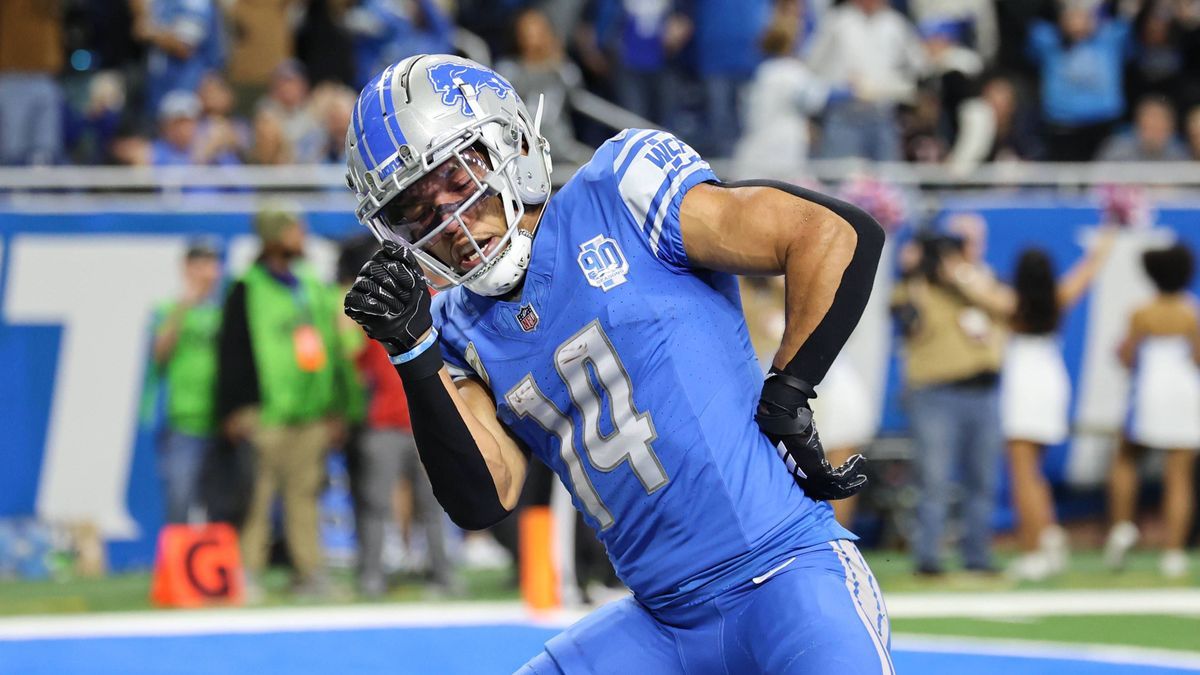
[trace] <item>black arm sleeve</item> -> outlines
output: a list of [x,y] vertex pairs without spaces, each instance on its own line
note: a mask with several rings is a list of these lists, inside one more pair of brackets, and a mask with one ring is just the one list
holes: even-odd
[[845,270],[831,306],[812,334],[808,337],[785,368],[784,372],[811,385],[816,385],[821,381],[856,326],[869,300],[885,238],[883,230],[877,222],[862,209],[833,197],[778,181],[766,180],[750,180],[725,184],[729,187],[758,186],[775,188],[827,208],[850,224],[857,234],[857,244],[851,260]]
[[238,409],[261,402],[257,370],[254,359],[248,322],[244,283],[238,282],[231,289],[224,303],[221,323],[218,334],[218,360],[216,394],[216,407],[217,419],[222,421]]
[[494,480],[477,445],[440,378],[435,373],[431,376],[402,378],[408,403],[413,432],[419,455],[429,477],[435,496],[455,524],[466,530],[481,530],[496,524],[508,515],[497,494]]

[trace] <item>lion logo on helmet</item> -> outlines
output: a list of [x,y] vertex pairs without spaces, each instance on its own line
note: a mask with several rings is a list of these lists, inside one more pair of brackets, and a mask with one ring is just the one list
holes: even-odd
[[462,102],[461,113],[469,116],[473,114],[459,85],[468,85],[478,92],[487,89],[493,90],[500,99],[507,98],[513,88],[504,78],[488,68],[457,63],[440,63],[428,69],[428,76],[434,90],[441,94],[442,104],[452,107]]

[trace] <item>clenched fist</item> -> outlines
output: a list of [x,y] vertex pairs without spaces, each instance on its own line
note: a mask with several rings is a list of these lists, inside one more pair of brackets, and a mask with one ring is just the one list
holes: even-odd
[[383,245],[361,269],[355,282],[345,297],[344,312],[363,327],[368,336],[382,343],[392,356],[404,354],[416,347],[432,328],[431,295],[421,270],[411,251],[386,240]]

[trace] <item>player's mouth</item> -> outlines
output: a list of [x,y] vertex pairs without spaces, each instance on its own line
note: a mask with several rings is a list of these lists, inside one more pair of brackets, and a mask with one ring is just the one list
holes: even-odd
[[469,242],[459,251],[457,258],[459,268],[465,272],[470,271],[482,263],[484,257],[490,257],[500,242],[500,237],[488,237],[476,241],[479,249],[483,253],[482,257]]

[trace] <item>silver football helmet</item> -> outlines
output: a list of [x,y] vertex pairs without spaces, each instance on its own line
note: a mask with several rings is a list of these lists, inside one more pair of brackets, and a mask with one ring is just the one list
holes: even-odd
[[[545,203],[551,191],[551,162],[548,143],[510,83],[491,69],[470,60],[450,55],[417,55],[393,64],[370,81],[360,94],[346,135],[347,182],[358,198],[356,216],[380,241],[391,240],[411,250],[429,274],[431,283],[438,289],[461,284],[482,295],[504,295],[524,278],[533,239],[517,227],[528,206]],[[462,216],[497,195],[508,226],[504,236],[480,244],[468,230]],[[454,222],[466,235],[471,253],[469,270],[436,258],[428,248]],[[448,194],[456,195],[450,204],[422,203],[422,195]]]

